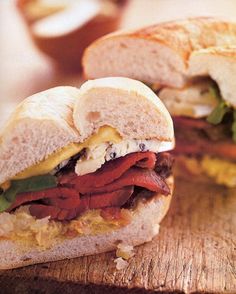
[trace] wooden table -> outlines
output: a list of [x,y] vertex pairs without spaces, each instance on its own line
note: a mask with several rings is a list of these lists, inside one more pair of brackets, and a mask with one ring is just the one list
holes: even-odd
[[[227,190],[221,187],[211,186],[204,184],[189,183],[189,181],[177,180],[175,193],[170,211],[161,226],[160,234],[152,242],[137,248],[135,257],[131,258],[128,268],[122,271],[116,271],[114,261],[114,253],[110,253],[47,264],[28,267],[11,271],[0,272],[0,293],[119,293],[126,293],[128,288],[133,293],[165,292],[194,293],[204,292],[213,293],[236,293],[236,270],[235,265],[236,237],[236,190]],[[61,72],[54,68],[49,60],[39,52],[32,44],[26,32],[23,24],[13,5],[13,0],[1,0],[0,5],[0,58],[1,62],[0,75],[0,124],[4,121],[16,103],[25,97],[41,90],[58,85],[79,85],[81,81],[80,75],[76,74]],[[174,0],[163,1],[155,0],[132,0],[124,18],[123,27],[133,27],[158,21],[197,15],[222,15],[236,20],[236,0],[223,1],[215,0],[196,1],[178,0],[178,6]]]

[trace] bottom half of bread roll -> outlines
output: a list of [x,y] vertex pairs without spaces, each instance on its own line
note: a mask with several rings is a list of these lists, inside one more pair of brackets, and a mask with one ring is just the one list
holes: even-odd
[[[4,213],[0,215],[1,230],[0,247],[1,252],[0,259],[0,269],[10,269],[40,263],[73,258],[115,250],[120,243],[135,246],[150,241],[159,231],[159,224],[168,211],[173,191],[173,177],[169,176],[166,180],[170,188],[171,194],[167,196],[156,193],[151,193],[146,190],[141,190],[136,196],[133,202],[119,209],[96,209],[87,211],[77,218],[67,222],[51,221],[47,218],[41,219],[36,219],[29,214],[28,206],[22,206],[12,214]],[[3,233],[4,227],[7,237],[3,238]]]

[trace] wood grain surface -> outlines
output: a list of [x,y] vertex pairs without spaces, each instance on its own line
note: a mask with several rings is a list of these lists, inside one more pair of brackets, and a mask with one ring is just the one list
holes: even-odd
[[177,179],[173,201],[169,213],[162,223],[159,235],[151,242],[136,248],[136,255],[130,260],[127,269],[116,271],[114,260],[116,254],[110,253],[51,263],[26,267],[26,268],[0,272],[0,284],[5,293],[76,293],[114,293],[126,293],[128,289],[132,293],[164,292],[197,293],[236,293],[236,219],[235,215],[236,207],[236,189],[228,190],[222,187],[200,183],[192,183],[185,180]]

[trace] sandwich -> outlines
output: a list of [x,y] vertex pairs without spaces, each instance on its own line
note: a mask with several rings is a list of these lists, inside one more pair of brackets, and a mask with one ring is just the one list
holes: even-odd
[[83,58],[84,75],[89,78],[118,75],[138,79],[149,85],[158,95],[172,115],[176,131],[176,148],[174,152],[178,155],[176,162],[177,172],[182,175],[194,175],[196,179],[206,179],[230,187],[236,187],[236,85],[235,81],[236,75],[236,23],[213,18],[201,17],[177,21],[162,23],[134,31],[113,33],[98,40],[87,48]]
[[113,250],[122,245],[135,246],[151,240],[158,232],[159,224],[169,208],[173,187],[173,179],[171,171],[173,159],[169,153],[174,147],[174,135],[172,119],[164,105],[150,88],[138,81],[118,77],[93,80],[85,82],[80,89],[72,87],[56,87],[29,97],[19,104],[1,131],[0,158],[0,269],[9,269],[33,264],[94,254]]

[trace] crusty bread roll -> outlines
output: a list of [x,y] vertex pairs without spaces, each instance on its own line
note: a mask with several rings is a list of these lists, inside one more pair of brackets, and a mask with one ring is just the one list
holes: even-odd
[[231,46],[213,47],[196,51],[191,54],[189,61],[189,75],[194,77],[199,76],[210,76],[218,85],[223,99],[235,108],[236,108],[236,95],[235,97],[236,89],[236,84],[235,80],[236,74],[236,44],[235,46]]
[[33,165],[44,159],[52,153],[58,150],[72,142],[78,141],[78,131],[74,128],[72,114],[74,103],[79,94],[79,90],[73,87],[56,87],[36,94],[24,100],[15,110],[7,123],[0,132],[0,183],[2,183],[28,167]]
[[124,76],[140,80],[150,84],[155,83],[167,86],[182,88],[185,85],[187,77],[188,59],[192,52],[200,49],[209,47],[236,44],[236,23],[232,23],[214,18],[201,17],[184,20],[162,23],[134,31],[126,32],[120,32],[108,35],[96,41],[88,47],[84,54],[83,61],[84,73],[87,78],[98,78],[106,76]]
[[117,78],[105,78],[89,81],[83,84],[80,90],[80,96],[76,103],[74,113],[74,122],[83,139],[89,137],[103,125],[108,125],[116,128],[123,138],[134,139],[157,139],[161,141],[174,141],[173,123],[170,115],[163,104],[153,91],[141,82],[125,78],[115,77]]
[[[49,249],[43,250],[36,246],[29,248],[21,244],[9,240],[1,241],[0,246],[1,255],[0,256],[0,270],[9,269],[26,266],[28,265],[64,259],[68,259],[110,251],[116,249],[118,244],[122,243],[135,246],[151,241],[153,237],[157,235],[159,231],[159,224],[168,211],[171,200],[171,195],[167,196],[157,195],[151,199],[153,200],[145,201],[140,199],[136,208],[134,209],[131,223],[118,229],[106,233],[102,233],[95,235],[84,235],[73,238],[69,238],[59,242]],[[171,176],[168,180],[169,185],[173,191],[173,179]]]
[[[90,81],[86,83],[79,89],[71,87],[58,87],[33,95],[22,102],[15,110],[0,136],[1,143],[0,148],[0,184],[27,168],[41,161],[54,152],[73,142],[81,142],[88,137],[97,131],[99,127],[107,125],[112,126],[118,130],[124,138],[133,139],[152,139],[156,138],[162,141],[169,141],[174,143],[174,136],[172,119],[163,104],[149,88],[140,82],[125,78],[106,78],[98,80]],[[101,116],[97,122],[96,119],[98,114]],[[73,119],[73,110],[74,112],[74,122]]]

